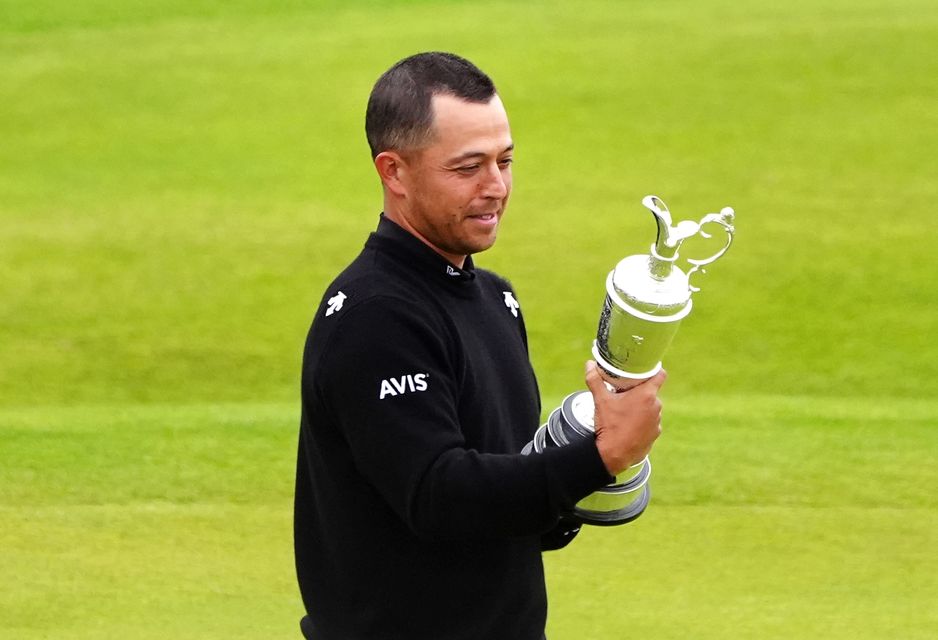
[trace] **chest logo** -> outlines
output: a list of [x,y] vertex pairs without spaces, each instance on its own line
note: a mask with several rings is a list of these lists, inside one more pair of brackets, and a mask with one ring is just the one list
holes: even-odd
[[341,310],[347,297],[342,291],[338,291],[336,295],[327,300],[328,307],[324,316],[331,316],[337,311]]
[[427,391],[428,387],[427,380],[430,374],[422,373],[404,375],[397,378],[393,377],[382,380],[380,384],[379,396],[379,400],[383,400],[387,396],[397,396],[407,393]]
[[518,302],[514,297],[511,291],[503,291],[504,297],[504,303],[508,309],[509,309],[513,316],[518,317],[518,310],[520,306]]

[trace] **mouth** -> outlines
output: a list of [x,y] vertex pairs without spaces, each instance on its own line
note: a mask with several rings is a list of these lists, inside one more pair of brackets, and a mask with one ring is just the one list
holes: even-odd
[[488,225],[492,225],[498,222],[498,215],[495,213],[483,213],[481,214],[476,214],[468,216],[469,219],[476,221],[480,223]]

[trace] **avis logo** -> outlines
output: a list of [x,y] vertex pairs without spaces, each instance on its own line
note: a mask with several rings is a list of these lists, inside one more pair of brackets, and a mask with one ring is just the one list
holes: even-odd
[[426,391],[428,387],[427,379],[429,375],[425,373],[418,373],[416,374],[409,374],[396,378],[392,377],[381,381],[379,395],[379,400],[383,400],[387,396],[395,396],[410,392],[419,392]]

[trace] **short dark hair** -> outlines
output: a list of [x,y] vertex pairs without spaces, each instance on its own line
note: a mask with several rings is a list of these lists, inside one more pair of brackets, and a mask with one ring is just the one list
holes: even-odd
[[397,62],[378,79],[370,95],[367,107],[365,123],[366,134],[373,158],[383,151],[391,149],[403,150],[417,148],[425,144],[432,133],[433,115],[431,103],[434,95],[450,95],[470,102],[487,103],[497,93],[494,84],[488,76],[469,61],[455,54],[443,52],[427,52],[414,55]]

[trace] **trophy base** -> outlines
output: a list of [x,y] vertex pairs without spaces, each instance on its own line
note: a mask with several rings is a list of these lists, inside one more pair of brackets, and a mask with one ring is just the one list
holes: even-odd
[[[588,495],[575,504],[570,515],[580,523],[601,526],[616,526],[633,521],[643,513],[650,500],[650,491],[648,483],[651,473],[651,464],[647,457],[617,475],[614,482]],[[569,394],[560,406],[551,413],[547,421],[537,429],[531,441],[527,443],[521,451],[522,455],[537,455],[549,448],[565,446],[583,438],[594,438],[593,409],[592,395],[588,390]]]
[[643,514],[650,501],[651,493],[649,485],[645,484],[639,497],[630,505],[614,511],[595,511],[574,507],[573,515],[576,520],[584,524],[599,526],[617,526],[629,523],[633,521]]
[[596,524],[610,526],[627,523],[637,518],[645,509],[650,498],[650,489],[647,483],[651,473],[651,464],[647,458],[630,468],[624,476],[632,476],[624,482],[617,482],[602,488],[581,500],[574,506],[573,516],[585,524]]

